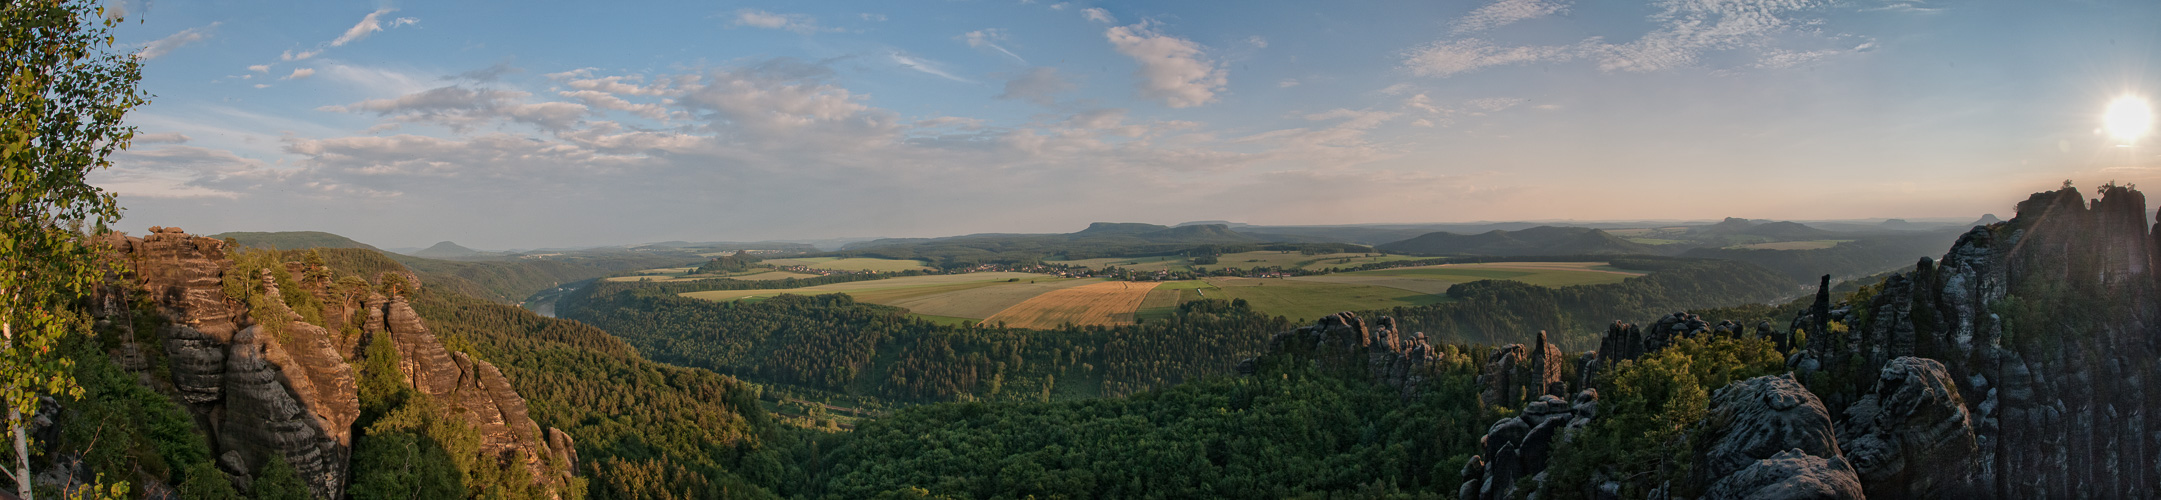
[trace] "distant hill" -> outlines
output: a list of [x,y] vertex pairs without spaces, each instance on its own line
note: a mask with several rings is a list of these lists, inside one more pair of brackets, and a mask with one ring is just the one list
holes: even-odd
[[1824,239],[1834,236],[1834,233],[1794,222],[1778,221],[1760,223],[1746,219],[1730,217],[1721,222],[1691,229],[1689,234],[1700,237],[1752,236],[1784,241]]
[[2004,221],[2000,219],[1993,213],[1987,214],[1967,226],[1983,226],[2002,222]]
[[1237,232],[1222,224],[1191,225],[1175,227],[1141,223],[1097,222],[1080,231],[1062,234],[1017,234],[989,233],[937,238],[890,238],[849,244],[833,255],[925,260],[941,267],[958,267],[986,263],[1021,263],[1062,258],[1071,259],[1139,255],[1157,255],[1181,252],[1200,246],[1260,245],[1268,240]]
[[1097,222],[1092,224],[1087,228],[1075,233],[1071,233],[1071,236],[1089,236],[1135,234],[1141,234],[1169,229],[1169,227],[1160,225],[1143,223],[1123,223]]
[[450,259],[480,257],[486,255],[486,253],[459,245],[449,241],[442,241],[428,248],[409,254],[419,257],[438,259]]
[[376,247],[331,233],[315,231],[288,231],[284,232],[230,232],[211,235],[213,239],[232,239],[242,246],[258,248],[273,248],[283,250],[293,250],[313,248],[355,248],[381,251]]
[[1393,253],[1432,255],[1482,255],[1505,256],[1544,255],[1594,255],[1657,254],[1652,247],[1627,241],[1598,229],[1569,227],[1542,226],[1516,231],[1497,230],[1469,235],[1441,232],[1430,233],[1411,239],[1380,245],[1376,249]]

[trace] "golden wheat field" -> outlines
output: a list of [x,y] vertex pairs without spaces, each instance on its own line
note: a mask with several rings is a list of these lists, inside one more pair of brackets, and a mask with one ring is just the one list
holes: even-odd
[[1050,291],[1017,304],[985,319],[986,323],[1004,322],[1008,326],[1043,329],[1054,328],[1062,324],[1087,325],[1110,325],[1129,324],[1134,321],[1134,312],[1159,282],[1123,282],[1111,281]]

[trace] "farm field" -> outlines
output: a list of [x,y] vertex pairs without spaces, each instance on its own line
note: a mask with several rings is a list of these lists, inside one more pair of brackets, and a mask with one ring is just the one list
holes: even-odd
[[1186,257],[1178,256],[1152,256],[1146,257],[1097,258],[1093,259],[1045,261],[1051,264],[1078,266],[1093,269],[1101,269],[1113,266],[1138,271],[1182,271],[1191,270]]
[[1832,248],[1839,244],[1849,242],[1853,240],[1811,240],[1809,241],[1796,241],[1761,243],[1738,245],[1729,248],[1767,250],[1808,250]]
[[706,274],[702,275],[688,274],[697,268],[667,268],[638,271],[635,275],[611,277],[606,281],[637,281],[672,282],[714,278],[725,278],[756,281],[814,277],[818,275],[766,269],[755,269],[750,272],[735,274]]
[[1459,283],[1488,279],[1503,279],[1550,287],[1594,284],[1615,283],[1644,274],[1615,268],[1604,262],[1498,262],[1494,263],[1474,263],[1411,267],[1342,273],[1330,276],[1369,277],[1389,277],[1423,279]]
[[988,272],[940,275],[910,276],[876,280],[839,283],[800,288],[749,290],[720,290],[685,293],[681,296],[710,300],[725,301],[757,297],[767,297],[783,294],[812,295],[832,293],[848,293],[858,296],[877,291],[892,291],[915,288],[974,283],[1017,281],[1013,283],[1024,283],[1028,280],[1054,280],[1059,278],[1043,274],[1012,272]]
[[1210,298],[1229,300],[1244,299],[1253,308],[1266,314],[1279,315],[1302,321],[1314,319],[1341,311],[1380,309],[1433,304],[1448,300],[1445,295],[1424,293],[1382,286],[1264,278],[1210,278],[1204,281],[1209,287],[1192,290],[1195,296],[1187,299]]
[[849,258],[816,257],[812,258],[763,259],[760,263],[776,266],[792,266],[801,265],[816,269],[848,271],[893,272],[912,270],[931,270],[920,261],[872,258]]
[[980,320],[992,316],[1024,302],[1058,290],[1084,286],[1102,281],[1090,279],[1039,278],[1031,280],[1025,279],[1015,282],[995,281],[871,291],[850,294],[862,301],[906,308],[915,314]]
[[1101,269],[1112,266],[1139,271],[1178,271],[1219,269],[1233,267],[1244,269],[1259,267],[1279,267],[1289,269],[1347,267],[1370,263],[1425,259],[1429,257],[1367,253],[1344,253],[1309,255],[1297,252],[1269,251],[1256,251],[1220,255],[1216,265],[1193,265],[1187,256],[1159,256],[1047,261],[1049,263]]
[[1426,259],[1430,257],[1399,255],[1390,255],[1378,253],[1344,253],[1309,255],[1297,252],[1267,251],[1257,251],[1220,255],[1218,264],[1205,266],[1195,266],[1202,269],[1273,267],[1292,269],[1339,267],[1349,267],[1371,263]]
[[984,322],[1001,322],[1009,326],[1040,329],[1054,328],[1063,324],[1086,325],[1108,325],[1129,324],[1135,321],[1135,312],[1158,282],[1138,282],[1102,281],[1075,287],[1062,288],[1035,296],[986,318]]

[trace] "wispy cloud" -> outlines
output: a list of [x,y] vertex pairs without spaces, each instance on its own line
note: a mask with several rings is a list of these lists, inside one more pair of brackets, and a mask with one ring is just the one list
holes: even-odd
[[1538,18],[1565,12],[1568,6],[1567,1],[1557,0],[1499,0],[1475,10],[1454,22],[1450,31],[1459,35],[1468,34],[1488,30],[1523,20]]
[[313,76],[317,71],[313,68],[298,68],[293,70],[290,74],[281,78],[286,80],[303,79]]
[[393,19],[386,21],[382,18],[397,9],[391,8],[382,8],[367,15],[360,21],[337,38],[329,42],[329,46],[336,47],[364,39],[377,32],[401,26],[415,25],[420,21],[416,18],[406,17]]
[[737,11],[732,25],[769,29],[778,29],[803,34],[811,34],[832,30],[818,25],[814,17],[801,14],[784,14],[755,9],[742,9]]
[[1007,81],[1003,93],[994,97],[1001,99],[1015,99],[1026,100],[1047,106],[1053,104],[1055,95],[1073,90],[1076,86],[1059,75],[1057,69],[1049,67],[1036,67]]
[[1026,65],[1027,60],[995,42],[1005,40],[1006,36],[1003,30],[997,29],[985,29],[968,32],[960,37],[971,47],[993,49],[1010,57]]
[[145,45],[143,49],[137,53],[137,57],[142,60],[151,60],[165,55],[181,47],[209,39],[221,22],[214,22],[205,26],[183,30]]
[[890,60],[909,69],[962,83],[979,83],[973,80],[954,75],[941,68],[942,65],[936,62],[911,56],[897,51],[888,52]]
[[1189,40],[1163,34],[1155,30],[1152,22],[1145,21],[1138,24],[1108,28],[1104,34],[1117,51],[1133,59],[1140,67],[1135,74],[1142,97],[1160,100],[1170,107],[1179,108],[1199,106],[1214,101],[1217,93],[1227,85],[1227,71],[1206,56],[1202,46]]
[[[1437,41],[1405,52],[1403,67],[1418,76],[1446,77],[1490,67],[1545,62],[1562,62],[1585,59],[1596,61],[1599,68],[1606,71],[1647,72],[1696,65],[1704,54],[1717,51],[1754,50],[1760,54],[1756,67],[1768,69],[1783,68],[1844,52],[1837,50],[1795,51],[1779,47],[1781,35],[1804,34],[1791,38],[1824,40],[1804,28],[1814,22],[1794,16],[1829,5],[1829,0],[1663,0],[1654,4],[1661,11],[1648,17],[1654,26],[1647,34],[1626,43],[1609,43],[1597,36],[1570,45],[1499,45],[1483,38],[1459,38]],[[1566,5],[1505,0],[1488,6],[1458,22],[1457,34],[1490,29],[1543,11],[1561,12]]]
[[1082,10],[1083,17],[1091,21],[1113,24],[1117,23],[1117,19],[1106,10],[1101,8],[1089,8]]

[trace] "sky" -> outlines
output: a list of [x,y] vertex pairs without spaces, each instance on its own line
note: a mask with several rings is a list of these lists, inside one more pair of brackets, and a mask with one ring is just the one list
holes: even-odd
[[2009,216],[2014,202],[2070,179],[2087,188],[2106,182],[2161,184],[2161,139],[2121,140],[2103,132],[2103,110],[2119,96],[2161,97],[2161,1],[1804,0],[1204,2],[925,1],[711,3],[443,1],[427,2],[112,1],[118,49],[138,53],[152,101],[126,117],[139,130],[132,146],[92,182],[120,194],[124,231],[175,225],[193,232],[326,230],[382,247],[421,247],[443,239],[486,250],[669,241],[739,241],[1076,231],[1097,220],[1161,224],[1212,219],[1271,225],[1535,220],[1908,218]]

